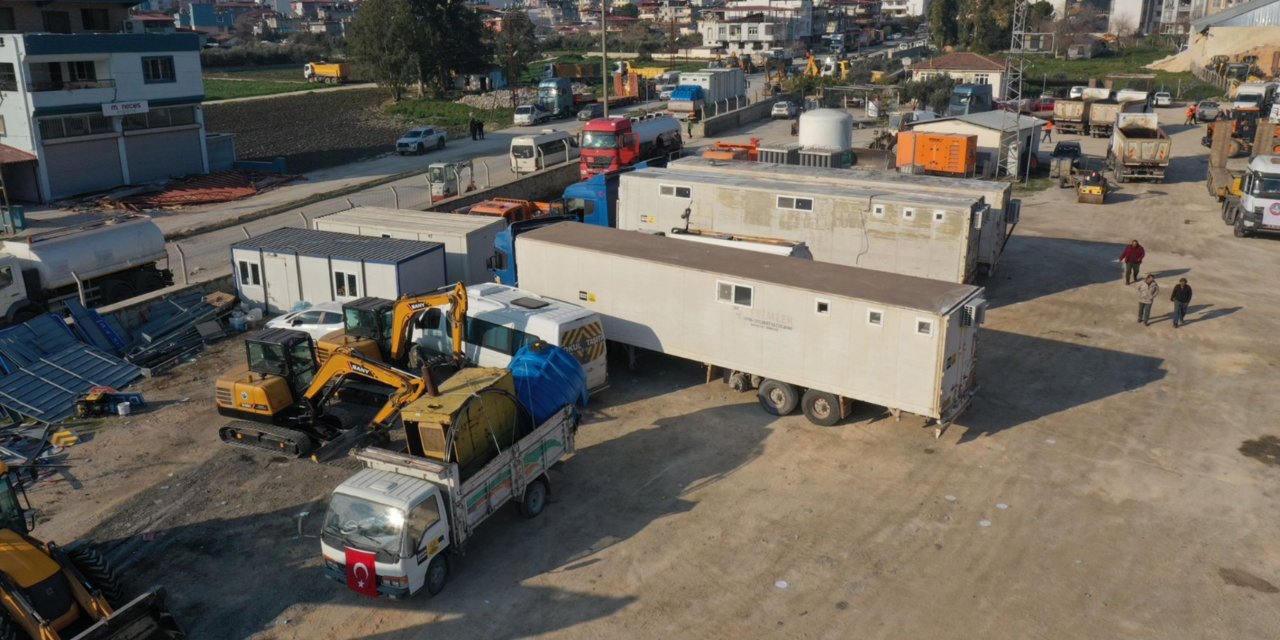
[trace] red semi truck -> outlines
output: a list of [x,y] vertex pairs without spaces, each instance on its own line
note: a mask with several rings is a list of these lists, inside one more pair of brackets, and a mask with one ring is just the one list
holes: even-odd
[[590,121],[583,127],[580,162],[580,178],[584,180],[598,174],[617,171],[646,160],[662,158],[682,148],[682,140],[679,121],[668,115],[654,114],[635,118],[621,117],[599,118]]

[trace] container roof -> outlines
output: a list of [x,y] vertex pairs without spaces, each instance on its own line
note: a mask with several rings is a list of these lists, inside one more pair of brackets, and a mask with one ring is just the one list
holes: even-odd
[[626,231],[586,224],[568,222],[549,226],[522,234],[518,242],[526,239],[572,247],[609,255],[693,269],[704,272],[772,284],[931,313],[945,313],[979,291],[978,287],[785,256],[777,256],[745,250],[677,240],[634,231]]
[[1015,119],[1007,117],[1014,114],[1001,110],[949,117],[911,123],[906,126],[912,129],[928,129],[929,125],[942,122],[957,121],[971,124],[984,128],[999,131],[1009,131],[1031,129],[1044,126],[1046,121],[1031,116],[1019,115]]
[[313,256],[319,256],[395,264],[444,247],[442,243],[359,236],[350,234],[292,228],[285,227],[234,243],[232,249],[248,249]]
[[432,232],[455,231],[464,233],[489,226],[505,226],[505,222],[497,217],[375,207],[357,207],[317,218],[324,221],[365,226],[390,231],[419,232]]
[[713,174],[728,174],[772,176],[776,179],[787,179],[808,182],[827,182],[833,184],[843,181],[854,182],[873,182],[896,186],[905,191],[922,188],[953,190],[958,193],[991,192],[1005,192],[1011,189],[1010,183],[1002,181],[900,173],[895,171],[878,171],[854,168],[833,168],[811,167],[762,162],[719,161],[697,156],[689,156],[669,163],[669,168]]

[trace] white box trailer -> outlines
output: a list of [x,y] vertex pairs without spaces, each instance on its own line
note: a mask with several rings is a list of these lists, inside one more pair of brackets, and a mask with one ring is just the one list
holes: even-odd
[[977,261],[981,272],[988,274],[993,273],[1010,235],[1020,218],[1021,200],[1012,198],[1012,184],[1003,181],[908,174],[891,171],[804,167],[773,163],[725,162],[699,157],[687,157],[668,164],[670,170],[691,171],[712,174],[729,174],[750,177],[774,177],[791,181],[821,184],[842,184],[859,187],[873,187],[887,189],[897,192],[980,197],[990,209],[975,220],[979,233],[979,247]]
[[231,249],[232,268],[239,297],[250,305],[264,307],[268,315],[286,312],[299,302],[345,302],[369,295],[393,300],[405,294],[433,291],[447,284],[444,245],[439,243],[383,238],[374,238],[342,233],[291,228],[282,228],[232,244]]
[[516,238],[521,264],[521,288],[552,298],[574,302],[600,315],[610,340],[726,369],[730,384],[741,390],[755,387],[764,410],[784,416],[799,407],[815,424],[832,425],[848,415],[854,400],[884,406],[896,415],[903,410],[947,424],[967,407],[975,390],[975,342],[986,304],[980,287],[686,242],[643,233],[565,222],[525,233]]
[[977,273],[980,238],[977,227],[987,208],[978,196],[947,196],[874,186],[808,183],[782,177],[719,175],[668,168],[648,168],[621,175],[618,202],[618,229],[659,232],[687,226],[701,230],[804,242],[809,248],[814,260],[953,282],[971,282]]
[[445,249],[447,282],[462,281],[466,286],[494,280],[486,265],[486,259],[492,255],[497,234],[507,227],[505,221],[495,217],[376,207],[358,207],[316,218],[311,222],[314,230],[346,233],[355,235],[442,243]]

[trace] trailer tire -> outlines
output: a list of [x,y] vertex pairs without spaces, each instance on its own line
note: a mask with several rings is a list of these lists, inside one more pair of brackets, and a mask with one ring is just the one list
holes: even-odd
[[544,479],[539,478],[530,483],[526,488],[519,506],[521,514],[526,518],[531,519],[541,514],[545,508],[549,492],[550,491]]
[[843,417],[843,411],[842,400],[836,395],[814,389],[809,389],[804,392],[800,405],[803,413],[808,420],[815,425],[827,427],[834,426],[840,422]]
[[130,282],[137,292],[143,293],[157,290],[164,287],[164,279],[158,272],[146,270],[133,273],[130,278]]
[[760,383],[757,394],[760,405],[768,413],[779,416],[785,416],[794,412],[799,403],[799,395],[795,387],[790,384],[770,379],[765,379]]
[[449,572],[448,561],[442,552],[430,561],[425,575],[424,586],[427,592],[431,596],[438,595],[444,588],[447,582]]
[[87,545],[83,545],[78,547],[66,550],[67,556],[76,568],[102,595],[114,609],[124,604],[121,588],[117,574],[101,554]]

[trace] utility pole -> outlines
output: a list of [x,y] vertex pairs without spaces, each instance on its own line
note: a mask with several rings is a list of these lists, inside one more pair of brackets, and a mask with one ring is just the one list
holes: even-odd
[[[1025,45],[1027,0],[1015,0],[1014,10],[1011,24],[1011,45],[1006,60],[1003,79],[1005,88],[1004,97],[1007,103],[1002,120],[999,166],[1004,168],[1006,175],[1010,176],[1016,181],[1020,176],[1020,158],[1023,152],[1030,154],[1035,141],[1030,139],[1025,150],[1021,148],[1021,102],[1023,90],[1023,74],[1025,66]],[[1008,104],[1014,106],[1011,111]],[[1034,128],[1031,135],[1035,135]],[[1028,157],[1028,171],[1030,163]]]
[[600,0],[601,32],[602,76],[603,108],[602,113],[603,117],[608,118],[609,114],[608,100],[609,94],[609,85],[611,78],[608,62],[607,53],[607,0]]

